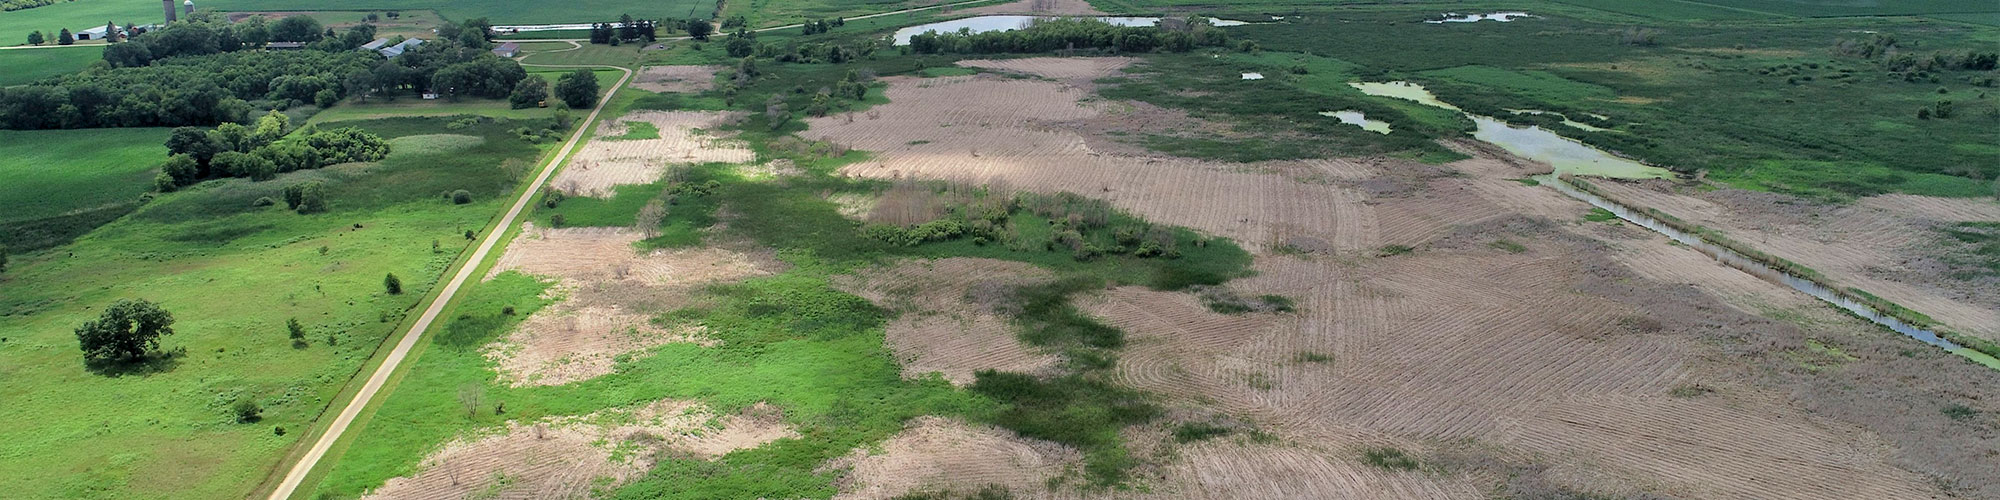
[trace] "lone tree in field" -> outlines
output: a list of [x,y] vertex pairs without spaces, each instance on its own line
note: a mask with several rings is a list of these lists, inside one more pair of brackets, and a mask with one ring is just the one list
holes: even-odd
[[384,283],[386,292],[393,295],[402,294],[402,284],[399,278],[392,273],[388,273],[385,277]]
[[38,30],[30,33],[27,37],[27,42],[31,45],[38,46],[46,42],[44,35]]
[[57,44],[65,46],[74,44],[75,40],[70,31],[65,28],[60,30],[59,34],[57,38]]
[[565,74],[558,78],[555,88],[556,95],[572,108],[585,108],[593,106],[596,102],[599,87],[594,72],[588,69],[579,69],[573,72]]
[[687,30],[691,38],[698,41],[707,41],[713,32],[713,27],[706,19],[690,19],[687,23]]
[[121,299],[105,309],[98,319],[85,322],[75,331],[86,360],[126,360],[136,358],[159,348],[158,337],[173,334],[172,325],[174,320],[171,314],[149,301],[141,299]]

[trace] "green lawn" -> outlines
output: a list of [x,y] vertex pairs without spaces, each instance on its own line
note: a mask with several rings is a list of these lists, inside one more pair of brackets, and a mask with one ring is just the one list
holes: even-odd
[[[13,255],[0,287],[0,387],[8,402],[0,408],[0,439],[10,443],[0,455],[0,489],[18,498],[241,498],[249,495],[327,405],[468,244],[463,231],[483,230],[546,147],[527,144],[506,131],[512,124],[490,123],[447,131],[476,138],[421,140],[456,148],[397,151],[379,164],[341,166],[286,174],[273,181],[215,180],[162,196],[134,213],[53,251]],[[121,298],[153,299],[175,315],[175,334],[161,340],[172,356],[138,365],[95,369],[84,366],[72,330],[105,304]],[[332,212],[307,216],[251,203],[259,197],[279,197],[282,186],[311,178],[328,182]],[[358,123],[385,136],[432,134],[445,131],[444,120],[416,118]],[[265,407],[261,421],[237,424],[226,408],[241,397]],[[305,345],[294,346],[283,324],[293,317],[306,326]],[[474,193],[474,203],[455,206],[437,195],[456,188]],[[404,294],[388,295],[382,287],[385,272],[402,276]]]
[[163,21],[162,5],[158,1],[135,0],[75,0],[29,9],[0,13],[0,46],[25,45],[27,35],[34,30],[43,31],[52,44],[57,31],[66,28],[74,32],[115,22],[121,26],[129,23],[137,25],[155,24]]
[[10,50],[0,51],[0,87],[27,83],[53,76],[77,72],[102,59],[103,45],[89,45],[59,48]]

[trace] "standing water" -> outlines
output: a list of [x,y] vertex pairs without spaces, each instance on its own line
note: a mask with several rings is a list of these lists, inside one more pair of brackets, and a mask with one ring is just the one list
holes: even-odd
[[1391,126],[1386,122],[1378,120],[1368,119],[1363,112],[1351,110],[1343,110],[1341,111],[1325,111],[1318,114],[1335,118],[1343,123],[1357,126],[1365,130],[1385,134],[1393,132]]
[[1444,19],[1424,21],[1431,24],[1454,23],[1470,23],[1485,20],[1491,20],[1499,22],[1509,22],[1520,18],[1537,17],[1524,12],[1498,12],[1489,14],[1471,14],[1461,15],[1454,13],[1446,13]]
[[[990,15],[951,20],[906,27],[897,30],[893,35],[894,45],[909,45],[911,37],[930,31],[946,33],[956,32],[962,29],[975,33],[995,31],[1007,31],[1024,28],[1038,20],[1058,19],[1060,17],[1014,15]],[[1128,17],[1107,16],[1103,17],[1083,17],[1083,19],[1092,19],[1114,25],[1132,27],[1155,26],[1162,19],[1158,17]],[[1250,23],[1242,21],[1215,19],[1209,19],[1211,24],[1218,27],[1238,26]]]
[[[1473,135],[1476,139],[1497,145],[1513,154],[1550,164],[1557,173],[1563,173],[1632,179],[1665,178],[1671,176],[1670,171],[1613,155],[1538,127],[1514,127],[1494,118],[1466,113],[1478,125]],[[1393,97],[1456,111],[1463,110],[1439,100],[1425,88],[1414,83],[1398,82],[1349,83],[1354,87],[1369,95]]]

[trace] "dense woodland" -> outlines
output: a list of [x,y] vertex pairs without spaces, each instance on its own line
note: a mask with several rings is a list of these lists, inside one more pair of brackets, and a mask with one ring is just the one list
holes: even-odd
[[[227,122],[246,122],[258,112],[307,105],[329,107],[346,97],[393,96],[432,88],[449,96],[505,97],[527,74],[516,62],[490,54],[489,24],[482,18],[440,28],[438,38],[411,49],[395,59],[385,59],[379,53],[354,49],[376,38],[374,26],[361,24],[340,35],[301,15],[267,23],[256,17],[234,25],[211,15],[197,14],[187,21],[139,34],[105,49],[103,64],[87,71],[0,90],[0,128],[31,129],[211,125]],[[305,42],[304,50],[262,50],[268,42]]]

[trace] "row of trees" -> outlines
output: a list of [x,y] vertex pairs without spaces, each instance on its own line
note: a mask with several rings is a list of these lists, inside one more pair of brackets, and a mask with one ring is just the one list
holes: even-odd
[[1228,41],[1227,34],[1200,18],[1194,18],[1185,23],[1172,23],[1183,28],[1117,26],[1092,19],[1053,19],[1036,22],[1021,30],[974,33],[967,30],[949,33],[928,32],[910,37],[910,51],[925,54],[971,54],[1047,52],[1078,49],[1106,49],[1123,52],[1149,52],[1157,50],[1184,52],[1200,46],[1225,46]]
[[622,42],[632,42],[637,41],[652,42],[656,40],[657,32],[657,24],[651,20],[635,20],[630,14],[624,14],[618,23],[593,23],[589,37],[591,44],[618,44]]
[[817,19],[808,20],[802,24],[802,30],[804,35],[810,35],[826,33],[835,27],[844,26],[844,18],[835,18],[831,20]]
[[164,192],[212,178],[243,177],[259,181],[272,179],[280,173],[350,162],[378,161],[389,154],[389,144],[378,136],[353,127],[328,130],[310,128],[289,139],[283,138],[289,121],[283,114],[272,112],[257,120],[253,128],[229,122],[208,130],[197,127],[181,127],[174,130],[165,144],[170,155],[156,181],[157,187]]

